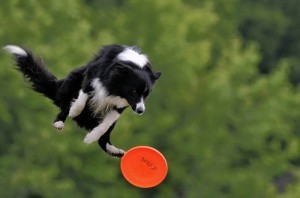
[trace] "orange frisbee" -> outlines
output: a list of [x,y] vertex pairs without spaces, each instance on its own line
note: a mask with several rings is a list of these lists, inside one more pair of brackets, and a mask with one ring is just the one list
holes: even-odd
[[167,174],[168,168],[167,162],[164,156],[157,150],[151,147],[147,146],[137,146],[127,151],[124,155],[121,160],[121,171],[125,179],[131,184],[141,188],[148,188],[153,187],[161,183],[165,178]]

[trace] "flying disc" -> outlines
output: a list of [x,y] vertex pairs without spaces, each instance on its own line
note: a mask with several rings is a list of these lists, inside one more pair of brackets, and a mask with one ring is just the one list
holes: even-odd
[[164,156],[157,150],[151,147],[147,146],[137,146],[127,151],[124,155],[121,160],[121,171],[125,179],[130,183],[135,186],[142,188],[150,188],[156,186],[162,182],[165,178],[167,174],[168,168],[167,162]]

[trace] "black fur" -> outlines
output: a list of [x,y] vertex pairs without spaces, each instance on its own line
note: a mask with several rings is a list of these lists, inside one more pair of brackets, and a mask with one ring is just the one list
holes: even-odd
[[[120,45],[110,45],[102,48],[92,60],[84,66],[73,70],[63,79],[57,80],[55,76],[49,72],[40,57],[35,57],[30,50],[16,46],[7,46],[3,49],[13,54],[17,67],[26,79],[30,82],[32,89],[44,95],[53,101],[55,105],[59,107],[60,111],[54,122],[64,122],[69,114],[73,102],[78,98],[80,90],[88,96],[86,104],[80,114],[72,118],[79,126],[91,131],[101,124],[108,113],[114,110],[120,114],[129,106],[138,113],[142,113],[140,109],[136,106],[141,99],[145,100],[151,91],[155,82],[160,76],[160,72],[153,71],[148,61],[143,67],[136,65],[135,61],[127,60],[119,60],[118,55],[129,48],[140,54],[139,48]],[[99,79],[99,81],[107,93],[107,99],[108,103],[100,112],[91,102],[93,97],[97,96],[96,90],[93,84],[94,79]],[[120,157],[125,153],[119,152],[115,152],[107,150],[107,145],[112,146],[110,139],[110,134],[116,124],[115,120],[98,140],[98,143],[103,150],[114,156]],[[125,100],[127,105],[119,106],[112,101],[108,101],[112,98]],[[27,52],[25,56],[23,52]]]

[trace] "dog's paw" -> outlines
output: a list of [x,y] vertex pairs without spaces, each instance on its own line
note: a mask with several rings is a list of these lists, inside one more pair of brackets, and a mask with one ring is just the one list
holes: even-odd
[[118,157],[119,158],[123,157],[123,156],[125,153],[125,151],[121,149],[119,149],[112,145],[107,143],[106,145],[106,149],[108,154],[114,157]]
[[95,133],[91,132],[87,134],[84,139],[84,143],[86,144],[90,144],[99,139],[99,137],[97,137],[96,138]]
[[60,130],[64,128],[64,122],[62,121],[57,121],[52,125],[58,130]]

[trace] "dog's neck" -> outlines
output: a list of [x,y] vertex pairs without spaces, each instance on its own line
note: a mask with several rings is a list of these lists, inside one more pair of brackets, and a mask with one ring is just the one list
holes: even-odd
[[109,95],[106,89],[102,84],[99,78],[97,78],[92,81],[91,85],[94,89],[90,94],[89,106],[95,115],[101,115],[105,114],[113,108],[123,108],[128,106],[129,105],[126,99],[122,98],[118,96]]

